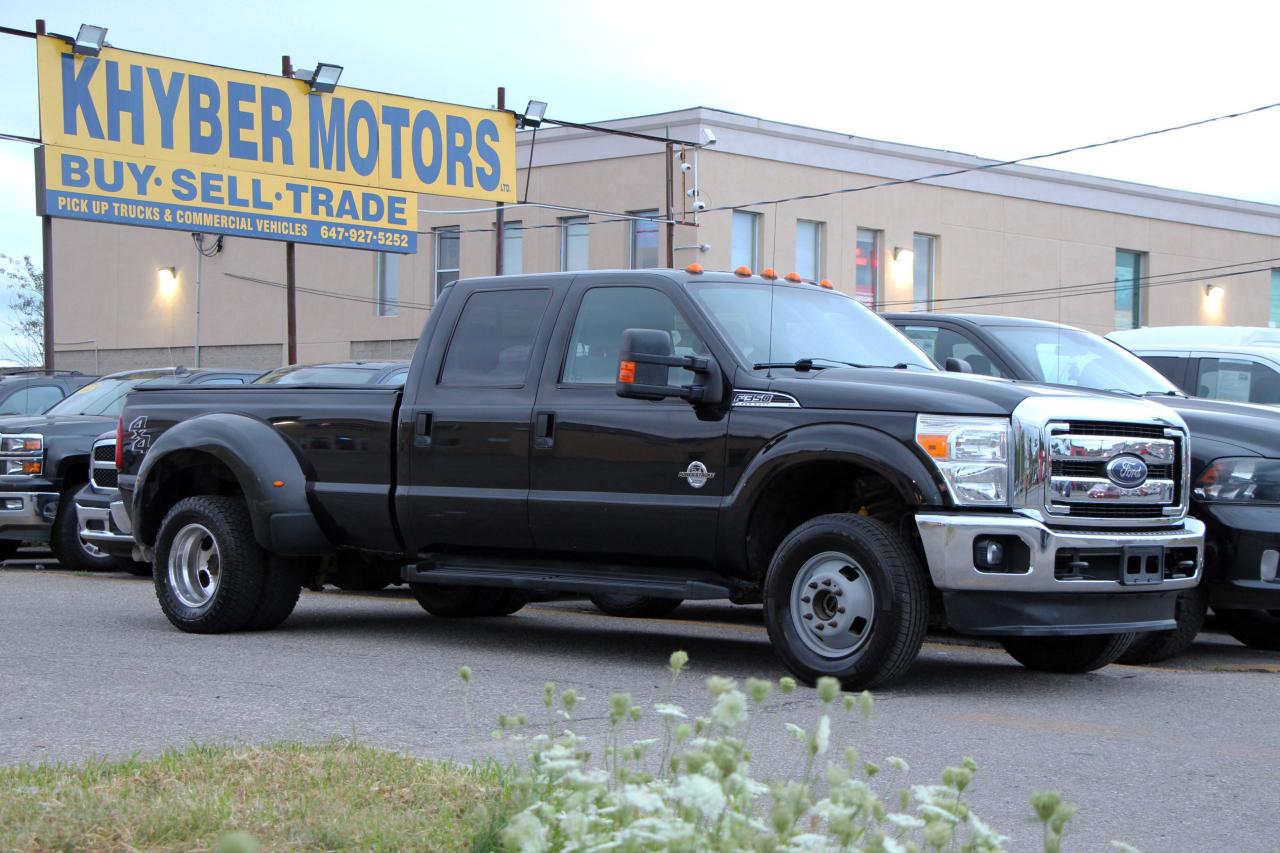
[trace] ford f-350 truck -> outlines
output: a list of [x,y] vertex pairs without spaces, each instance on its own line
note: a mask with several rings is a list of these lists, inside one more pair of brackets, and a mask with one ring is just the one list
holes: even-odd
[[689,268],[685,271],[598,271],[462,280],[444,289],[428,319],[403,387],[265,387],[138,390],[129,397],[119,426],[119,483],[142,558],[153,560],[156,594],[169,621],[186,632],[272,628],[289,616],[308,577],[337,561],[398,568],[425,609],[438,616],[483,617],[514,612],[532,589],[763,603],[769,638],[788,669],[807,682],[831,674],[852,689],[886,683],[902,675],[917,655],[931,619],[962,633],[994,637],[1026,667],[1061,672],[1091,671],[1120,656],[1135,632],[1172,629],[1176,594],[1199,583],[1204,527],[1188,516],[1187,433],[1181,418],[1159,404],[940,372],[920,350],[853,299],[821,286]]

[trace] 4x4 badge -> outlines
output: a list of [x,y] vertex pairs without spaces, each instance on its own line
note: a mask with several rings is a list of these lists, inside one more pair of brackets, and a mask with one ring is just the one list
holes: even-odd
[[710,472],[704,464],[699,461],[693,461],[688,466],[686,470],[678,473],[678,477],[686,479],[689,486],[695,489],[701,489],[708,481],[716,476],[714,472]]

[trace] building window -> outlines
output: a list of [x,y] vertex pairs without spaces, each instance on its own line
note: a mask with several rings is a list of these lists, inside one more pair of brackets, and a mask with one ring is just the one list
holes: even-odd
[[735,209],[732,214],[732,240],[730,266],[735,269],[744,266],[754,271],[759,265],[759,228],[760,214]]
[[936,237],[922,234],[915,234],[913,238],[913,310],[922,311],[932,310],[935,287]]
[[633,211],[630,215],[647,218],[630,220],[630,269],[646,269],[659,267],[659,224],[655,221],[659,214],[657,210]]
[[1116,329],[1140,328],[1142,320],[1141,282],[1143,275],[1143,253],[1123,250],[1117,250],[1115,264],[1115,282],[1114,325]]
[[375,256],[376,306],[378,317],[398,317],[400,254],[381,252]]
[[510,275],[521,274],[523,270],[523,233],[522,222],[518,221],[504,223],[503,240],[503,275]]
[[824,277],[823,260],[824,223],[815,221],[798,220],[796,227],[796,272],[806,280],[819,281]]
[[874,309],[877,305],[881,289],[881,279],[882,231],[863,228],[857,228],[854,254],[855,272],[855,294],[858,300],[865,305]]
[[585,270],[589,268],[589,228],[587,216],[560,218],[561,246],[561,270],[568,271]]
[[1280,269],[1272,269],[1271,273],[1269,326],[1273,328],[1280,327]]
[[458,226],[449,226],[434,229],[435,239],[435,293],[437,297],[445,286],[459,278],[460,262],[460,234]]

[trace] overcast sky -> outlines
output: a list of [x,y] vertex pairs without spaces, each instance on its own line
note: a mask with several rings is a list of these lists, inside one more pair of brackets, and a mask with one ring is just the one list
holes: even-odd
[[[108,40],[116,47],[276,74],[284,52],[301,68],[322,59],[344,65],[343,85],[479,106],[493,106],[496,87],[505,84],[512,107],[534,98],[549,102],[548,116],[593,121],[701,105],[862,136],[1006,159],[1102,140],[1280,101],[1276,44],[1280,4],[1253,2],[960,3],[760,2],[629,3],[580,0],[488,0],[472,3],[311,1],[306,4],[228,1],[217,3],[7,0],[0,9],[0,24],[28,29],[45,14],[50,31],[73,34],[83,22],[108,26]],[[1280,204],[1280,168],[1276,168],[1280,108],[1249,117],[1037,163],[1042,166],[1219,195]],[[29,145],[0,141],[0,255],[40,254]],[[0,35],[0,132],[38,136],[34,47],[29,40]],[[8,311],[0,312],[0,334],[7,330]]]

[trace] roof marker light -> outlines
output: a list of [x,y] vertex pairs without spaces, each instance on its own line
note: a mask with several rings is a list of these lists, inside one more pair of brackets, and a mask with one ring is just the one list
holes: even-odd
[[691,263],[686,268],[686,272],[696,275],[702,274],[705,271],[701,264]]
[[804,282],[802,278],[798,273],[794,272],[790,272],[785,276],[785,280],[792,283],[797,284]]
[[734,272],[736,276],[745,277],[749,277],[753,274],[751,269],[744,265],[738,267]]
[[819,283],[820,286],[827,289],[834,289],[834,284],[828,279],[822,279]]
[[767,280],[775,280],[779,277],[773,268],[765,268],[761,273],[761,277]]

